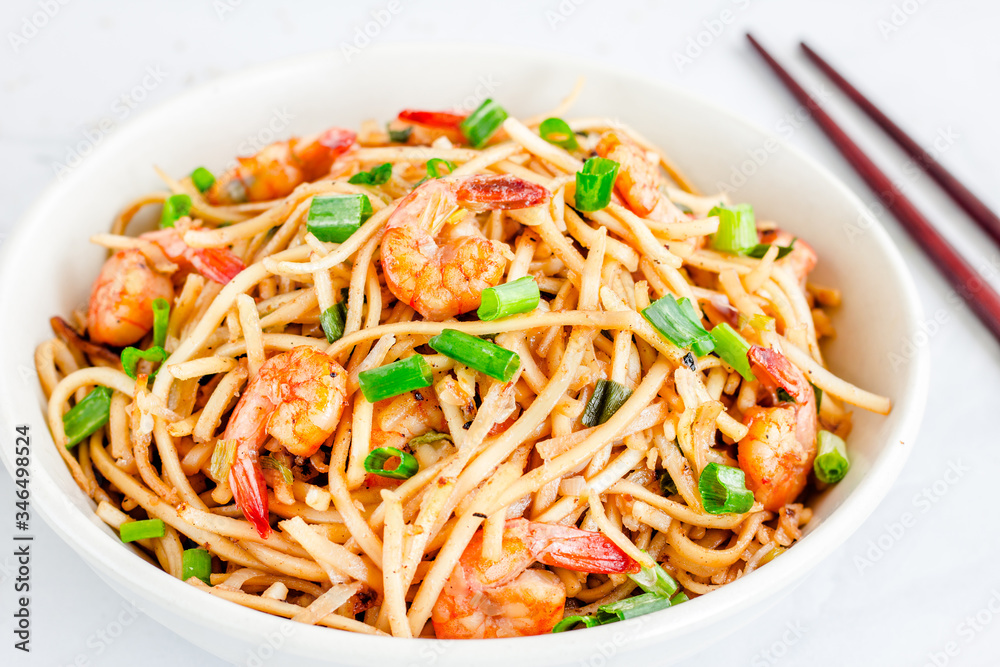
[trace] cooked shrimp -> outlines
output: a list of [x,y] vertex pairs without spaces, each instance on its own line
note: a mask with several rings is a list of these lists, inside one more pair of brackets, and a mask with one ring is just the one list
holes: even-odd
[[229,477],[230,486],[237,504],[262,538],[270,534],[266,483],[258,459],[259,450],[270,435],[294,456],[308,457],[314,454],[335,429],[346,403],[346,372],[334,359],[309,347],[298,347],[269,358],[249,383],[230,417],[223,438],[236,441],[235,454]]
[[428,145],[441,136],[447,137],[454,144],[461,144],[466,142],[459,125],[469,116],[465,111],[430,111],[407,109],[399,113],[393,129],[410,128],[406,142],[411,145]]
[[764,385],[773,391],[778,387],[783,389],[794,399],[794,403],[786,402],[774,407],[752,407],[744,414],[744,424],[749,427],[749,432],[738,444],[738,458],[740,467],[746,475],[748,487],[766,510],[776,511],[795,500],[805,487],[816,452],[817,417],[814,391],[802,372],[777,351],[755,345],[746,353],[756,375]]
[[170,278],[157,272],[151,267],[140,250],[132,248],[118,251],[106,261],[93,285],[89,301],[87,324],[89,338],[92,342],[120,346],[130,345],[144,337],[153,327],[152,303],[156,298],[173,299],[173,288]]
[[779,229],[762,231],[759,236],[761,244],[776,244],[780,246],[787,246],[794,242],[792,251],[780,260],[776,260],[776,264],[789,270],[799,283],[804,285],[808,275],[815,267],[818,261],[816,253],[810,244],[795,237],[789,232]]
[[485,238],[469,212],[527,208],[547,202],[551,194],[544,188],[509,175],[499,176],[476,176],[460,179],[433,179],[418,187],[405,198],[389,218],[381,247],[382,266],[388,287],[395,296],[412,307],[427,319],[443,320],[479,307],[482,290],[498,284],[502,278],[507,259],[513,257],[505,244]]
[[295,138],[270,144],[252,156],[237,158],[239,164],[222,174],[206,193],[207,200],[213,205],[226,205],[269,200],[287,196],[300,184],[320,178],[329,171],[335,159],[349,149],[354,143],[357,135],[352,131],[339,128],[332,128],[313,137],[302,139]]
[[582,572],[597,573],[634,573],[639,571],[639,565],[603,534],[560,525],[531,522],[524,519],[511,519],[506,522],[500,560],[487,559],[482,553],[483,532],[477,532],[462,555],[433,608],[432,621],[438,639],[467,639],[526,636],[548,633],[563,617],[566,599],[565,587],[557,575],[546,570],[529,568],[535,562]]
[[619,162],[619,169],[615,184],[619,193],[629,206],[637,215],[663,222],[671,222],[684,219],[685,215],[660,191],[660,186],[665,184],[656,164],[650,162],[642,148],[621,133],[610,129],[602,135],[595,149],[597,155]]
[[[373,407],[372,427],[370,436],[371,448],[390,447],[405,451],[413,451],[409,444],[412,439],[430,432],[448,433],[448,425],[434,393],[430,388],[409,392],[376,402]],[[398,480],[368,473],[366,480],[366,487],[392,487],[400,484]],[[392,468],[392,463],[388,462],[387,467]]]
[[226,248],[196,248],[187,245],[176,228],[167,228],[142,234],[140,238],[152,241],[158,245],[169,259],[185,269],[196,271],[205,277],[221,284],[226,284],[246,267],[238,257]]

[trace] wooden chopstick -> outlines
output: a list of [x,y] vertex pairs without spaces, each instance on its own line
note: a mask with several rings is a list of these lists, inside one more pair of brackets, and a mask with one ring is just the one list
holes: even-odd
[[1000,246],[1000,218],[981,200],[880,110],[826,61],[805,43],[801,42],[801,47],[809,59],[821,69],[831,81],[853,101],[916,161],[917,165],[932,177],[942,188],[996,243]]
[[808,93],[751,35],[747,34],[748,40],[798,101],[810,111],[812,116],[842,154],[935,265],[943,276],[1000,343],[1000,297],[937,231],[926,217],[914,206],[886,175],[863,152]]

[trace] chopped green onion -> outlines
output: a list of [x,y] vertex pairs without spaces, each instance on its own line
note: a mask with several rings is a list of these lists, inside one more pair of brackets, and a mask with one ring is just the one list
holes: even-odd
[[715,346],[715,350],[719,357],[737,371],[748,381],[754,381],[756,378],[751,369],[747,354],[750,348],[749,343],[727,323],[723,322],[712,329],[711,336]]
[[368,195],[354,194],[356,195],[337,195],[315,196],[310,205],[307,220],[307,230],[321,241],[327,242],[344,243],[371,216],[373,210]]
[[431,368],[425,359],[419,355],[415,355],[378,368],[360,372],[358,378],[360,387],[366,399],[372,403],[410,391],[432,385],[433,378]]
[[97,386],[72,408],[63,415],[64,430],[67,438],[66,448],[69,449],[93,433],[108,421],[110,412],[110,405],[112,389],[102,386]]
[[211,585],[212,558],[211,554],[207,550],[198,548],[184,550],[182,554],[182,581],[194,577],[202,581],[207,585]]
[[600,379],[595,386],[595,390],[586,405],[581,420],[584,426],[593,427],[607,422],[629,398],[633,392],[618,382]]
[[125,543],[132,542],[137,540],[161,537],[165,536],[165,523],[160,519],[147,519],[149,520],[131,521],[122,524],[119,528],[120,540]]
[[550,632],[557,633],[568,631],[573,629],[578,625],[582,624],[587,628],[595,627],[601,623],[593,616],[582,616],[576,615],[574,616],[569,616],[563,619],[556,624]]
[[534,310],[540,302],[540,293],[537,283],[533,277],[525,276],[509,282],[484,289],[481,294],[481,303],[477,311],[478,318],[483,321],[491,321]]
[[236,449],[238,441],[234,438],[230,439],[218,439],[214,448],[209,471],[212,479],[220,483],[228,479],[231,467],[234,461]]
[[190,176],[193,183],[198,190],[203,193],[209,189],[214,184],[216,180],[215,176],[207,169],[203,167],[198,167],[192,172]]
[[376,186],[384,184],[388,181],[392,174],[392,164],[387,162],[377,166],[368,171],[359,172],[351,176],[348,181],[351,184],[360,184]]
[[750,204],[741,204],[734,206],[716,206],[710,210],[709,216],[719,216],[719,226],[712,238],[713,248],[722,252],[742,255],[754,249],[758,240],[753,209]]
[[744,472],[739,468],[711,462],[705,466],[699,478],[698,487],[704,508],[709,514],[745,513],[752,507],[754,500],[754,494],[746,488]]
[[[456,165],[451,161],[440,158],[432,158],[427,161],[426,166],[427,175],[424,180],[432,178],[436,179],[449,174],[456,169]],[[447,168],[447,172],[442,170]]]
[[820,411],[821,404],[823,397],[823,390],[815,385],[810,383],[814,392],[815,397],[816,409],[818,415]]
[[291,471],[286,465],[272,456],[268,455],[261,458],[260,461],[261,467],[277,471],[281,476],[285,484],[288,485],[292,484],[294,479]]
[[662,493],[667,496],[676,495],[678,491],[676,484],[673,480],[668,471],[665,470],[661,472],[659,479],[659,483]]
[[346,303],[341,301],[323,311],[320,317],[320,324],[326,336],[328,343],[332,343],[339,339],[343,336],[346,323]]
[[568,124],[560,118],[548,118],[539,125],[539,135],[548,142],[559,146],[569,151],[578,150],[579,146],[574,133]]
[[701,325],[701,318],[691,301],[687,298],[677,299],[672,295],[668,294],[651,304],[642,311],[643,316],[657,331],[671,342],[681,348],[689,348],[698,356],[704,356],[714,349],[715,343],[707,330]]
[[[128,347],[123,350],[121,354],[121,358],[124,371],[134,381],[137,377],[137,366],[140,359],[153,363],[162,363],[169,355],[162,347],[154,346],[146,350],[140,350],[134,347]],[[149,376],[154,379],[159,369],[159,368],[158,368]]]
[[453,441],[452,436],[447,433],[442,433],[433,430],[412,438],[408,442],[408,446],[412,448],[420,445],[434,443],[442,440]]
[[174,227],[176,221],[182,217],[189,215],[191,211],[192,203],[190,196],[183,194],[175,194],[167,198],[163,204],[159,226],[161,228]]
[[473,148],[481,148],[501,126],[508,116],[507,112],[498,104],[491,99],[486,99],[476,110],[461,122],[460,127],[462,133]]
[[618,602],[600,606],[596,615],[598,622],[603,624],[622,621],[671,607],[670,599],[653,593],[647,593],[642,595],[625,599]]
[[685,592],[681,591],[674,595],[671,599],[671,606],[675,606],[684,602],[686,602],[690,599]]
[[[384,477],[404,480],[413,476],[419,469],[418,461],[413,455],[393,447],[381,447],[374,450],[365,458],[364,467],[367,472]],[[394,457],[399,458],[400,462],[395,469],[389,470],[384,469],[385,462]]]
[[431,338],[428,343],[432,349],[473,369],[503,382],[508,382],[521,365],[519,355],[496,344],[454,329],[444,329],[442,333]]
[[814,471],[818,480],[828,484],[833,484],[842,480],[849,470],[850,464],[846,451],[846,445],[843,439],[826,430],[819,430],[817,437],[817,455],[814,462]]
[[409,125],[401,129],[393,129],[391,123],[387,123],[386,128],[391,142],[400,143],[406,143],[409,139],[413,131],[413,127]]
[[795,398],[791,394],[781,387],[777,387],[776,391],[776,395],[779,402],[789,402],[794,403],[796,402]]
[[153,332],[153,347],[164,347],[168,328],[170,312],[170,304],[166,299],[158,298],[152,302],[152,308],[154,317]]
[[600,157],[593,157],[586,161],[582,170],[576,173],[576,181],[575,208],[582,211],[596,211],[604,208],[610,203],[612,193],[620,164],[612,160]]
[[627,575],[630,579],[646,592],[657,595],[661,597],[669,598],[679,591],[679,586],[678,582],[658,564],[654,564],[653,568],[643,567],[639,573]]
[[581,421],[584,426],[589,427],[597,426],[601,413],[607,388],[607,381],[602,379],[597,381],[594,391],[585,406]]
[[[764,256],[770,248],[772,244],[757,244],[752,249],[747,252],[747,256],[759,259],[763,258]],[[779,250],[775,259],[781,259],[791,253],[794,248],[794,244],[798,237],[796,237],[786,246],[778,246]]]

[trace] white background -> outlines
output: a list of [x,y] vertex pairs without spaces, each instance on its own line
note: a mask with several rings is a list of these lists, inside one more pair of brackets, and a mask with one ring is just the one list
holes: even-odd
[[[941,161],[996,209],[1000,207],[998,184],[1000,45],[997,30],[1000,6],[988,0],[826,0],[718,0],[700,3],[578,0],[488,3],[397,0],[402,9],[371,42],[456,40],[531,46],[593,59],[676,83],[732,108],[768,130],[779,131],[796,105],[748,47],[743,35],[750,29],[803,79],[815,85],[823,80],[796,49],[804,37],[927,148],[936,143]],[[966,309],[946,301],[947,287],[890,218],[882,218],[910,262],[930,322],[926,339],[933,356],[930,401],[914,454],[885,501],[856,534],[787,598],[718,645],[710,646],[690,665],[984,665],[1000,663],[1000,617],[1000,585],[996,478],[1000,464],[995,427],[1000,376],[997,345]],[[389,2],[288,2],[281,5],[248,0],[169,2],[3,0],[0,21],[0,235],[6,234],[51,180],[74,146],[91,141],[104,118],[120,123],[191,86],[258,63],[353,43],[360,27]],[[0,665],[221,665],[142,615],[136,616],[37,519],[32,593],[33,649],[29,657],[12,649],[13,582],[9,574],[14,495],[10,478],[0,473]],[[995,284],[1000,254],[924,177],[904,172],[905,157],[834,92],[826,105],[975,264],[986,268]],[[871,195],[814,126],[806,122],[788,138],[829,167],[869,202]],[[157,71],[160,81],[141,89],[147,71]],[[48,317],[51,313],[4,313],[4,317]],[[432,75],[447,76],[447,63],[436,63]],[[133,96],[131,110],[121,96]]]

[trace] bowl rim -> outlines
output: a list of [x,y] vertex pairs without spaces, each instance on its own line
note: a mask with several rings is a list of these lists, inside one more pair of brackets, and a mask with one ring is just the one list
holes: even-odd
[[[781,567],[768,567],[685,604],[685,614],[669,618],[661,612],[631,620],[633,649],[644,646],[669,634],[690,633],[756,605],[752,591],[789,587],[850,537],[871,514],[890,489],[913,448],[928,391],[930,355],[926,346],[919,346],[908,365],[910,391],[893,401],[893,411],[902,411],[896,426],[885,438],[901,442],[899,446],[884,447],[858,485],[833,512],[780,558]],[[290,621],[205,594],[192,598],[193,587],[148,564],[118,545],[108,529],[70,501],[53,477],[31,458],[33,505],[55,532],[101,576],[122,580],[128,589],[143,600],[237,638],[253,633],[258,638]],[[367,46],[366,51],[402,57],[429,57],[460,52],[476,56],[532,58],[660,90],[698,106],[707,107],[727,120],[770,140],[822,179],[825,186],[852,205],[863,218],[887,265],[902,283],[901,300],[909,329],[915,332],[923,312],[913,279],[897,246],[863,201],[827,168],[792,144],[719,104],[673,83],[601,63],[594,59],[524,46],[458,42],[439,43],[401,42]],[[94,151],[102,156],[162,122],[188,105],[221,96],[252,81],[290,70],[327,65],[333,72],[349,66],[335,49],[326,49],[243,68],[192,86],[129,118]],[[372,656],[403,659],[414,656],[427,640],[378,637],[297,624],[295,641],[286,644],[291,654],[323,657],[334,639],[344,658]],[[589,629],[584,642],[553,635],[497,640],[434,640],[447,646],[447,662],[482,661],[484,646],[562,656],[568,662],[582,650],[568,648],[575,643],[591,652],[599,642],[616,641],[624,623]],[[46,219],[55,202],[65,197],[72,185],[93,169],[91,161],[48,185],[17,223],[0,252],[0,285],[17,284],[6,260],[22,250],[28,227]],[[19,390],[13,377],[0,376],[0,392],[10,400],[0,402],[0,419],[10,427],[22,422],[16,412],[37,412],[36,397]],[[0,458],[12,474],[12,455],[7,445],[0,447]],[[46,427],[33,438],[55,446]],[[0,347],[7,340],[9,323],[0,328]],[[177,605],[186,598],[191,604]]]

